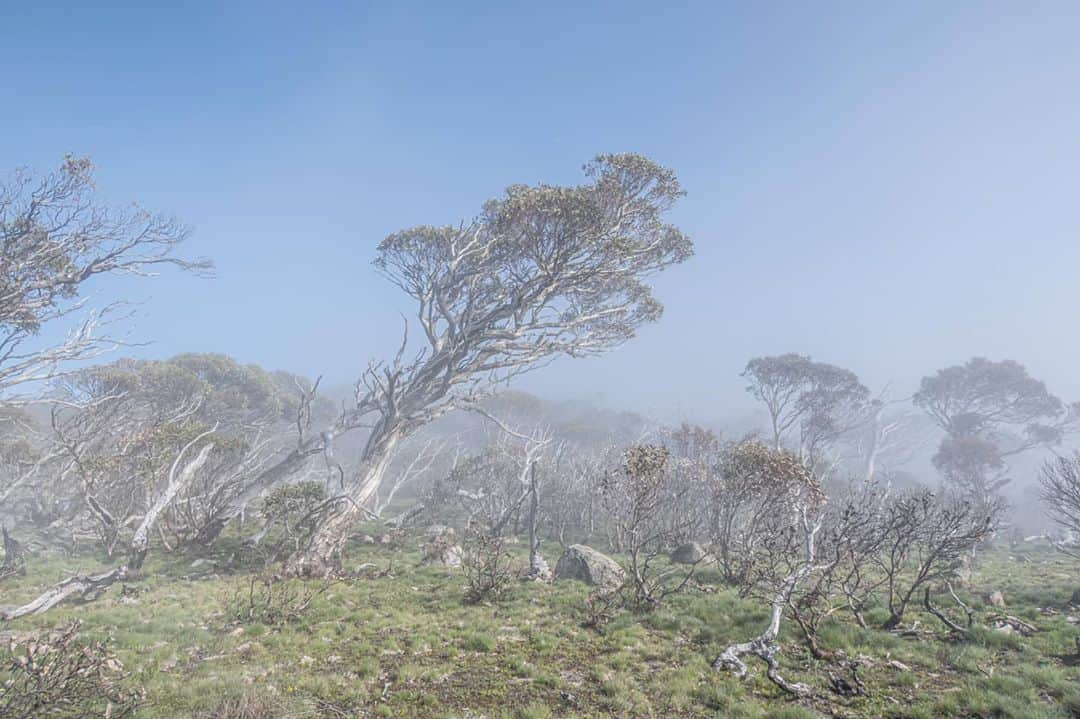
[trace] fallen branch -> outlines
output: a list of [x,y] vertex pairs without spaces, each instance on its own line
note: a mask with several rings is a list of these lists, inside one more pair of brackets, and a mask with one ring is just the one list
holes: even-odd
[[992,615],[988,618],[989,623],[999,629],[1004,629],[1008,627],[1024,636],[1031,636],[1039,631],[1037,627],[1014,616],[999,613]]
[[1,618],[8,621],[24,616],[40,614],[75,596],[80,601],[92,601],[100,596],[114,583],[126,578],[128,569],[125,564],[106,572],[87,576],[75,575],[55,585],[29,603],[4,613]]
[[[923,601],[924,606],[929,613],[938,619],[948,627],[953,632],[960,635],[967,636],[973,619],[972,613],[968,612],[968,627],[962,627],[953,621],[939,609],[932,604],[930,597],[930,588],[925,586]],[[956,601],[966,608],[967,608],[957,597]],[[956,598],[955,594],[952,595]]]

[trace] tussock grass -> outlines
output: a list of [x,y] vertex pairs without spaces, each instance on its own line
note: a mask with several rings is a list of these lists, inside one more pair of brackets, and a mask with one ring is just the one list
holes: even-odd
[[[481,717],[711,717],[801,719],[824,716],[865,717],[1015,717],[1053,719],[1080,716],[1080,668],[1067,661],[1080,627],[1069,623],[1063,605],[1080,582],[1080,565],[1048,552],[1028,551],[1022,563],[1002,549],[985,556],[963,594],[986,617],[981,595],[995,588],[1005,593],[1009,613],[1034,623],[1042,631],[1027,639],[978,625],[966,640],[911,640],[874,629],[887,615],[879,606],[866,613],[870,629],[861,629],[842,614],[822,629],[822,646],[870,662],[859,672],[870,691],[867,696],[841,700],[827,690],[823,663],[813,660],[790,625],[782,631],[782,663],[786,677],[812,685],[815,695],[797,701],[778,692],[755,663],[748,682],[712,672],[709,663],[726,644],[756,635],[767,617],[764,608],[723,587],[714,593],[688,591],[647,614],[621,613],[600,632],[582,626],[589,588],[573,581],[550,584],[514,582],[499,603],[465,604],[465,582],[459,570],[419,567],[419,540],[407,538],[390,546],[351,546],[347,563],[393,564],[393,577],[342,582],[328,589],[295,621],[272,626],[255,621],[238,624],[227,615],[229,597],[263,567],[230,561],[234,550],[227,542],[210,564],[192,567],[195,556],[155,552],[134,600],[121,598],[118,586],[92,605],[61,607],[45,616],[12,622],[5,631],[36,632],[79,617],[86,638],[106,641],[147,693],[148,704],[139,717]],[[93,571],[111,562],[99,556],[34,556],[25,575],[0,586],[0,604],[18,604],[74,570]],[[937,621],[916,611],[909,617],[937,630]],[[719,586],[719,578],[706,571],[700,581]],[[557,546],[543,547],[550,561],[558,556]],[[904,663],[909,672],[888,667],[889,659]],[[243,715],[245,704],[269,713]]]

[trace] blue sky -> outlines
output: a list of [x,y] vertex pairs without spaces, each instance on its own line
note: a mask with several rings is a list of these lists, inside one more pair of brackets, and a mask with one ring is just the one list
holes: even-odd
[[697,241],[697,257],[657,281],[666,316],[633,342],[602,359],[558,362],[522,384],[555,397],[602,396],[615,405],[706,419],[726,416],[747,406],[738,373],[750,355],[797,351],[852,368],[871,385],[908,392],[923,374],[978,354],[1018,359],[1068,399],[1080,398],[1077,332],[1080,207],[1080,6],[1066,3],[287,3],[39,3],[21,3],[0,28],[5,112],[0,113],[1,165],[50,168],[67,151],[94,158],[104,195],[175,213],[196,229],[188,251],[215,259],[218,278],[163,277],[152,283],[98,285],[103,297],[123,293],[144,300],[135,336],[155,341],[144,353],[160,357],[182,351],[223,351],[245,360],[347,382],[372,357],[392,353],[407,304],[369,266],[379,239],[402,226],[457,222],[510,182],[577,182],[581,164],[598,152],[637,151],[676,169],[688,193],[672,218]]

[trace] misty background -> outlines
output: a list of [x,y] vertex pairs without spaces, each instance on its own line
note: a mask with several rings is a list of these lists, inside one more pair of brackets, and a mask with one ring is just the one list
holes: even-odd
[[[1017,360],[1066,402],[1080,399],[1073,320],[1080,299],[1077,190],[1080,53],[1072,31],[1080,8],[1064,3],[970,5],[917,2],[889,8],[855,3],[763,3],[744,9],[717,3],[499,5],[324,5],[192,3],[166,10],[130,2],[82,6],[40,3],[7,14],[1,33],[5,95],[14,110],[0,114],[0,151],[7,166],[53,167],[66,151],[93,157],[104,196],[174,213],[195,230],[185,252],[214,259],[215,280],[168,274],[150,285],[111,278],[93,285],[102,295],[142,298],[130,337],[154,342],[127,354],[161,359],[183,352],[223,352],[240,360],[317,377],[335,388],[351,382],[371,358],[392,355],[409,302],[370,267],[376,244],[389,232],[416,224],[458,223],[510,183],[576,183],[580,165],[598,152],[638,151],[676,170],[688,194],[670,217],[695,240],[696,256],[655,281],[666,315],[625,347],[602,358],[558,361],[515,385],[553,401],[579,400],[670,421],[688,419],[733,432],[761,422],[739,373],[751,356],[797,352],[850,369],[873,391],[906,398],[924,375],[976,356]],[[1013,498],[1030,486],[1039,457],[1027,455],[1017,467]]]

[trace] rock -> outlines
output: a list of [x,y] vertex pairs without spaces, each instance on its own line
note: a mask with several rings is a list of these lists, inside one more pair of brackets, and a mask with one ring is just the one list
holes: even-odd
[[434,524],[427,527],[424,532],[425,536],[433,538],[437,538],[454,535],[455,531],[453,528],[445,525],[438,524]]
[[698,542],[690,542],[677,547],[670,555],[670,560],[675,563],[680,564],[695,564],[703,560],[708,555],[705,550]]
[[988,605],[1000,608],[1006,607],[1004,596],[1000,591],[996,590],[986,595],[984,599],[985,603]]
[[458,545],[442,542],[435,542],[429,546],[421,564],[426,566],[461,567],[463,553],[462,548]]
[[375,538],[368,534],[363,534],[359,539],[360,543],[365,544],[375,544],[376,542]]
[[574,579],[585,582],[591,585],[614,588],[621,584],[625,578],[625,572],[619,564],[609,557],[587,546],[578,544],[569,546],[558,561],[555,570],[555,579]]
[[895,659],[892,659],[887,662],[887,666],[894,669],[898,671],[905,672],[910,671],[910,667],[907,665]]

